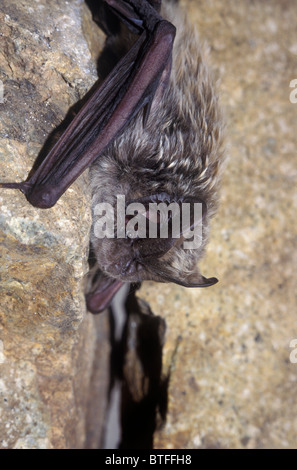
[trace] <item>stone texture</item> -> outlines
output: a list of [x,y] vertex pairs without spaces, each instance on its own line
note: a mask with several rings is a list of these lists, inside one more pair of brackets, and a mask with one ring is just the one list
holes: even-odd
[[297,137],[294,127],[297,117],[297,105],[290,102],[290,81],[297,78],[296,5],[294,0],[241,1],[225,0],[182,0],[190,17],[210,46],[213,66],[221,82],[222,101],[226,113],[229,159],[225,172],[220,210],[212,225],[212,234],[207,254],[202,264],[202,272],[207,276],[218,276],[220,283],[206,290],[190,290],[172,285],[144,284],[139,295],[148,301],[154,313],[164,317],[167,325],[166,342],[164,353],[164,374],[170,370],[169,407],[166,426],[155,436],[155,448],[296,448],[297,430],[297,404],[296,395],[297,365],[290,362],[290,340],[297,338],[296,307],[296,216],[297,193],[296,147]]
[[[90,222],[89,198],[85,174],[75,183],[52,209],[44,210],[33,208],[18,190],[0,190],[1,285],[0,333],[0,448],[58,448],[81,447],[85,445],[98,446],[101,430],[99,425],[95,431],[91,423],[95,417],[102,422],[107,380],[108,342],[108,325],[106,317],[98,318],[86,314],[82,287],[87,268]],[[3,83],[4,99],[0,106],[0,169],[1,181],[19,181],[25,179],[37,156],[50,134],[64,118],[70,106],[80,99],[96,80],[96,70],[82,31],[82,0],[73,0],[68,2],[39,0],[18,2],[2,0],[0,7],[1,34],[0,77]],[[92,429],[86,438],[86,428]]]

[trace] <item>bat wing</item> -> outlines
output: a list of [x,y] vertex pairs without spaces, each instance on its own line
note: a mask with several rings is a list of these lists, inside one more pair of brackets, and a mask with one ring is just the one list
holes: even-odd
[[127,53],[118,63],[102,83],[97,85],[93,93],[41,164],[27,180],[19,183],[1,183],[1,187],[20,189],[32,205],[41,208],[47,208],[52,207],[67,189],[76,179],[104,150],[124,129],[140,109],[149,110],[155,93],[164,71],[169,77],[170,69],[172,48],[175,34],[175,27],[160,16],[147,0],[105,0],[110,7],[134,32],[138,30],[140,34],[138,39]]

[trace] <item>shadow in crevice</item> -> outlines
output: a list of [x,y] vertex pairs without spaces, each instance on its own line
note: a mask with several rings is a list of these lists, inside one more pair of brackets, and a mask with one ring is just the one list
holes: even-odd
[[153,449],[154,432],[164,423],[167,411],[167,400],[169,377],[162,377],[162,352],[166,327],[164,319],[153,314],[148,304],[136,296],[136,289],[139,287],[132,284],[124,305],[125,318],[120,339],[115,338],[117,308],[113,305],[113,311],[110,315],[111,344],[112,350],[110,364],[110,387],[109,394],[110,398],[114,389],[118,386],[120,397],[118,405],[119,435],[118,449]]
[[91,12],[93,20],[106,35],[106,39],[103,49],[98,54],[97,58],[96,58],[97,72],[101,79],[105,79],[123,56],[127,53],[133,42],[137,39],[139,31],[135,30],[135,35],[131,31],[131,24],[128,29],[125,24],[125,19],[121,17],[121,22],[119,19],[112,11],[103,0],[85,0],[85,2]]

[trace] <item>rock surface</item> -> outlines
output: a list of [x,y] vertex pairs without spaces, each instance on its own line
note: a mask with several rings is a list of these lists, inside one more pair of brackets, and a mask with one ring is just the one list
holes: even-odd
[[153,312],[166,319],[167,329],[164,356],[164,374],[170,369],[169,406],[166,425],[155,437],[155,447],[163,448],[296,448],[297,434],[297,404],[296,395],[297,365],[290,362],[290,340],[297,338],[296,307],[297,258],[296,239],[297,170],[296,165],[297,134],[294,128],[297,118],[297,104],[290,102],[290,82],[297,77],[296,5],[294,0],[240,1],[182,0],[192,21],[196,24],[202,38],[207,40],[211,49],[212,64],[221,80],[222,100],[226,114],[229,158],[224,177],[220,210],[212,225],[211,240],[201,270],[207,276],[217,276],[220,281],[216,286],[205,290],[190,290],[172,285],[144,284],[139,295],[148,301]]
[[[108,326],[106,317],[96,318],[86,314],[82,285],[87,268],[90,223],[89,196],[87,189],[86,176],[82,176],[67,192],[53,209],[45,210],[33,208],[18,190],[0,190],[1,285],[0,328],[0,448],[64,448],[85,446],[87,421],[90,416],[88,446],[98,445],[101,429],[94,430],[91,422],[102,413],[97,403],[90,403],[90,398],[94,398],[104,406],[107,380],[108,344],[107,340]],[[3,101],[0,105],[0,169],[1,181],[20,181],[26,178],[38,154],[50,134],[64,118],[71,105],[81,98],[97,78],[95,66],[82,31],[82,1],[40,0],[19,2],[2,0],[0,7],[1,34],[0,75],[4,92]],[[102,363],[101,388],[94,379]]]

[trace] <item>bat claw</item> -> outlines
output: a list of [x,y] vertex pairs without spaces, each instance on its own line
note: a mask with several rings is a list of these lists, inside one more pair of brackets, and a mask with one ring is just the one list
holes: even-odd
[[[163,20],[157,12],[161,3],[159,0],[150,2],[141,0],[130,0],[129,4],[124,0],[104,0],[113,10],[126,24],[130,24],[138,27],[144,28],[145,26],[152,31],[154,28],[157,22]],[[144,21],[140,18],[145,18],[145,23]],[[155,10],[155,6],[157,7]]]
[[25,194],[27,194],[31,187],[31,184],[27,182],[23,181],[24,182],[14,183],[0,183],[0,188],[7,189],[18,189]]

